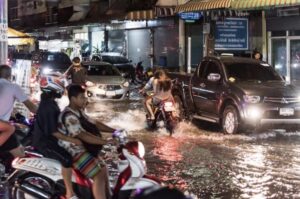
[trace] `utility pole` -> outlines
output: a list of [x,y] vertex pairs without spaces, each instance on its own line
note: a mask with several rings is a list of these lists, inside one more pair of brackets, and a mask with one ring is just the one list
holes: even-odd
[[8,41],[7,37],[8,27],[7,23],[8,19],[7,14],[7,0],[0,0],[0,64],[6,64],[7,62],[8,46],[7,41]]

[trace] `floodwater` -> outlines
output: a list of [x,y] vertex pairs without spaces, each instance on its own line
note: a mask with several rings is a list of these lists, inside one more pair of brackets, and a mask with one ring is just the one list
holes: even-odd
[[154,175],[162,180],[165,184],[172,185],[183,191],[193,193],[199,198],[255,198],[259,199],[266,198],[300,198],[300,132],[285,132],[282,130],[272,130],[258,134],[249,134],[227,135],[220,133],[218,127],[211,124],[197,121],[187,122],[181,122],[171,138],[164,128],[153,132],[145,130],[145,114],[141,102],[142,99],[137,96],[131,96],[131,99],[123,102],[115,102],[103,101],[88,105],[87,111],[89,115],[107,124],[116,128],[124,128],[129,132],[130,138],[139,140],[144,143],[146,150],[146,154],[145,158],[148,166],[148,173]]

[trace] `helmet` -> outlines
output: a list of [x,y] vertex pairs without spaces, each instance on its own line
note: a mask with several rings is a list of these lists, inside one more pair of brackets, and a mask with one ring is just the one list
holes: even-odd
[[52,74],[46,74],[48,75],[41,76],[40,83],[40,87],[43,92],[53,92],[57,94],[62,95],[64,92],[65,88],[64,83],[65,83],[63,78],[61,75],[54,73],[50,73]]

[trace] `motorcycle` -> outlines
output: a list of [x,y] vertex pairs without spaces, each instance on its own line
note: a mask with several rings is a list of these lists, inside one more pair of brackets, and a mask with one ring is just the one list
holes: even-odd
[[[12,197],[16,199],[24,199],[28,195],[38,198],[58,198],[63,199],[65,191],[63,180],[61,173],[61,166],[59,162],[51,159],[40,157],[32,157],[28,158],[17,158],[12,162],[12,166],[17,172],[12,191]],[[124,199],[129,198],[135,190],[139,190],[160,184],[160,181],[150,176],[146,175],[146,164],[144,159],[145,149],[143,143],[136,141],[131,141],[127,142],[126,136],[122,135],[118,135],[117,138],[119,144],[117,148],[118,160],[118,169],[119,173],[118,178],[113,188],[113,199]],[[86,178],[77,171],[73,170],[72,182],[74,183],[74,189],[77,195],[81,198],[83,197],[87,199],[93,197],[91,189],[92,187],[92,181]]]
[[[169,99],[161,101],[158,105],[154,105],[152,102],[152,108],[155,118],[154,120],[151,120],[147,113],[146,116],[147,125],[148,129],[153,130],[161,126],[160,124],[162,121],[165,127],[168,131],[171,137],[176,127],[179,122],[179,118],[177,117],[175,105],[174,101],[170,99]],[[148,96],[151,96],[152,94],[147,93]]]

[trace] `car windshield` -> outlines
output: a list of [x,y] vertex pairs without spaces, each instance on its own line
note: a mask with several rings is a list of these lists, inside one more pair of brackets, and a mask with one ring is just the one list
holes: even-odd
[[117,68],[111,65],[88,65],[87,68],[87,75],[94,76],[119,76],[121,75]]
[[265,63],[223,63],[225,64],[225,68],[228,79],[233,78],[234,80],[243,81],[282,81],[282,79],[278,73],[269,65]]

